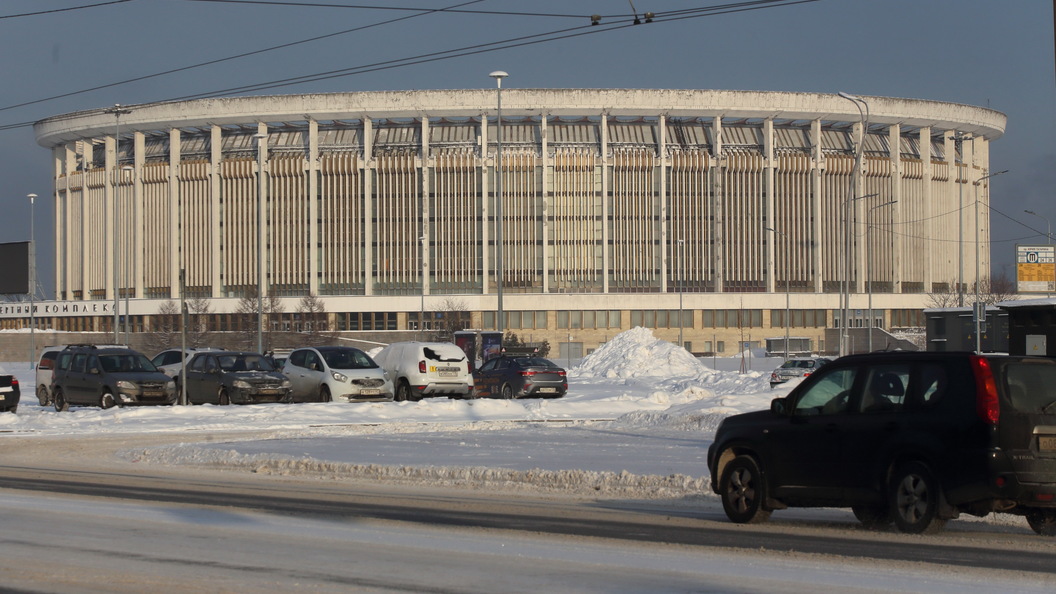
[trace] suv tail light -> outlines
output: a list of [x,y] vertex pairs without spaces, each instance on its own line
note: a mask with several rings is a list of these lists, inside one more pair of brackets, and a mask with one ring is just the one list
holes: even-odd
[[421,359],[418,363],[418,367],[419,373],[427,373],[427,365],[425,361]]
[[996,386],[990,362],[986,358],[972,354],[969,358],[974,374],[976,386],[976,407],[977,415],[985,422],[991,425],[997,425],[999,420],[1000,412]]
[[17,378],[12,377],[10,385],[12,386],[10,387],[19,387],[19,382]]

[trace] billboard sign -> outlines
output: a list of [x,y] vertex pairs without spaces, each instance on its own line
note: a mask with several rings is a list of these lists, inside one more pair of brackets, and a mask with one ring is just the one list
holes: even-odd
[[1031,246],[1017,245],[1016,263],[1017,289],[1018,293],[1049,293],[1056,292],[1056,250],[1056,246],[1051,245],[1037,246]]

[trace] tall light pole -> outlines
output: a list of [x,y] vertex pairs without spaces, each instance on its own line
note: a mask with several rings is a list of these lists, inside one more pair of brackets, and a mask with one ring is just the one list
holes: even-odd
[[677,241],[679,249],[679,276],[678,280],[679,302],[679,346],[684,348],[684,338],[683,331],[684,327],[683,316],[683,298],[684,288],[683,281],[685,272],[684,261],[684,239],[680,238]]
[[425,293],[426,289],[425,285],[426,271],[426,258],[425,254],[426,240],[426,236],[424,235],[419,238],[421,249],[422,264],[421,273],[421,294],[420,315],[418,327],[418,339],[421,340],[421,336],[424,325],[425,318],[424,313],[425,309],[424,304]]
[[118,274],[117,266],[119,245],[118,238],[118,217],[117,198],[120,186],[120,168],[119,164],[120,154],[119,148],[120,132],[120,116],[130,114],[131,110],[123,109],[120,104],[115,104],[113,108],[107,109],[105,113],[111,113],[115,115],[114,155],[114,172],[113,185],[114,189],[112,231],[113,235],[112,240],[113,257],[112,266],[113,298],[113,323],[114,343],[118,344],[120,340],[120,326],[119,305]]
[[[785,317],[784,321],[785,331],[784,358],[787,361],[790,357],[790,349],[789,345],[790,337],[790,281],[791,271],[789,250],[786,250],[786,273],[785,288],[786,298]],[[773,233],[782,235],[788,241],[788,236],[784,233],[774,228],[766,227],[764,229]]]
[[[1049,219],[1031,210],[1024,210],[1025,213],[1033,215],[1045,221],[1047,225],[1047,229],[1046,236],[1048,245],[1051,245],[1053,240],[1051,228],[1051,223]],[[1051,296],[1051,293],[1048,295]]]
[[263,342],[264,314],[263,303],[264,279],[264,221],[265,189],[264,156],[268,135],[261,132],[253,136],[258,142],[257,150],[258,180],[257,215],[257,279],[258,283],[257,290],[257,353],[264,353]]
[[503,172],[502,155],[503,144],[502,139],[502,104],[501,100],[502,80],[509,75],[504,71],[493,71],[488,75],[496,80],[497,88],[497,153],[495,170],[496,174],[496,258],[497,292],[497,329],[501,334],[504,330],[503,293],[503,278],[504,274],[503,251],[503,206],[502,183]]
[[843,306],[842,317],[843,331],[840,335],[839,356],[847,355],[848,343],[848,336],[847,332],[849,313],[851,262],[851,255],[853,251],[852,240],[853,226],[851,212],[855,198],[860,192],[860,174],[864,152],[864,146],[869,124],[869,106],[866,99],[840,91],[838,96],[852,102],[859,111],[861,124],[861,137],[855,148],[855,160],[852,170],[852,177],[849,197],[845,202],[844,222],[845,228],[845,266],[843,284]]
[[1008,172],[1008,169],[991,173],[983,176],[973,183],[974,187],[975,199],[974,203],[975,207],[975,291],[975,301],[979,302],[980,264],[980,254],[979,193],[979,188],[985,180]]
[[34,206],[37,195],[33,193],[27,195],[30,201],[31,210],[30,219],[30,270],[29,279],[30,305],[30,319],[31,353],[29,361],[31,369],[35,369],[36,365],[35,314],[35,298],[37,282],[36,276],[36,258]]
[[872,302],[873,293],[872,286],[872,253],[870,241],[870,232],[872,225],[872,212],[879,208],[890,205],[895,204],[897,200],[892,200],[881,204],[870,207],[867,212],[866,229],[865,237],[867,270],[866,274],[868,287],[868,314],[867,319],[868,329],[867,333],[868,339],[868,351],[873,352],[873,338],[874,318]]

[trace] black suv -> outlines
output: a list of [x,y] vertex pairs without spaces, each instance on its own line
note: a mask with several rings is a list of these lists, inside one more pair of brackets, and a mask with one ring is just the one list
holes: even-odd
[[843,357],[810,375],[786,397],[773,400],[770,410],[732,416],[721,422],[708,453],[712,490],[720,496],[727,516],[736,523],[762,522],[775,510],[791,507],[849,507],[866,527],[883,527],[893,522],[902,533],[922,533],[940,530],[947,520],[964,513],[982,517],[994,511],[1022,515],[1037,534],[1056,535],[1056,359],[1037,357],[984,356],[970,353],[923,353],[893,352]]
[[53,377],[52,392],[54,406],[57,411],[66,411],[70,405],[84,405],[110,408],[114,406],[159,405],[169,405],[175,402],[177,395],[174,381],[155,367],[143,354],[128,348],[112,346],[75,345],[67,347],[59,353]]

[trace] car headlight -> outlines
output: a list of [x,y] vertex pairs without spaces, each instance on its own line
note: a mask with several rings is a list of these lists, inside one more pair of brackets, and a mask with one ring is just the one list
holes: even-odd
[[252,388],[251,384],[243,380],[236,380],[233,382],[233,386],[238,389],[244,390],[248,390]]
[[169,389],[175,390],[176,386],[176,383],[174,379],[170,379],[166,384],[166,388]]
[[292,382],[288,379],[284,379],[282,383],[282,387],[285,388],[292,388]]
[[331,374],[334,380],[341,382],[348,382],[348,377],[336,371],[332,371]]
[[118,388],[124,390],[138,390],[138,385],[134,382],[129,381],[125,380],[120,380],[116,383]]

